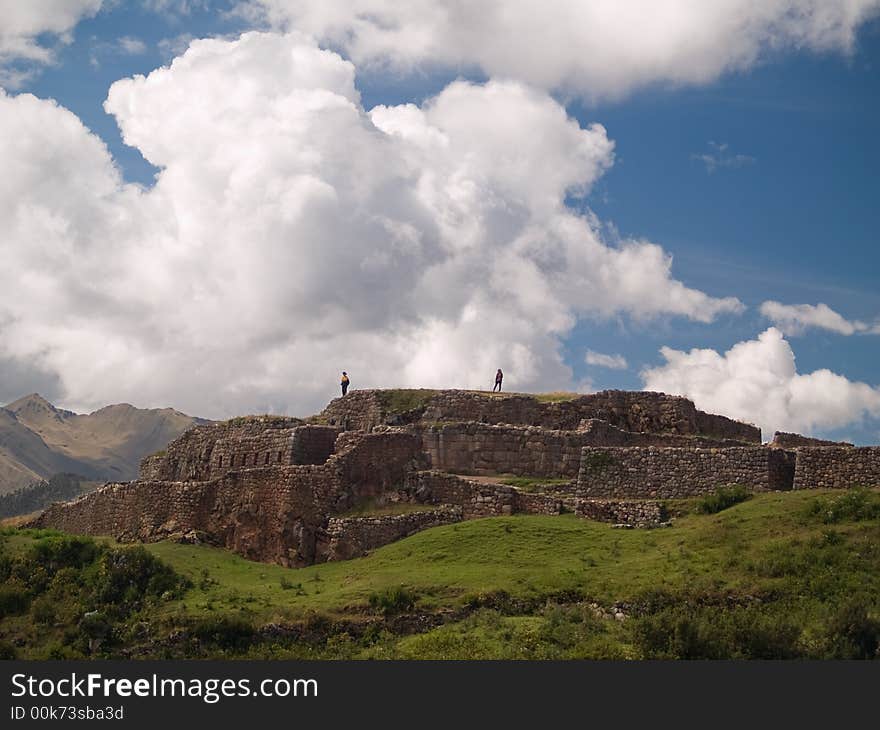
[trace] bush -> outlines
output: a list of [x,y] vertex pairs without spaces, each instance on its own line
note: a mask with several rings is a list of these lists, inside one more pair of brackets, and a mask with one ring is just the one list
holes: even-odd
[[369,597],[369,603],[372,608],[386,616],[399,614],[413,609],[418,599],[418,595],[401,586],[394,588],[371,594]]
[[47,595],[43,595],[33,601],[31,605],[31,617],[36,624],[50,625],[56,621],[56,602]]
[[831,524],[846,521],[859,521],[880,518],[880,496],[870,490],[862,488],[854,488],[847,491],[840,496],[831,498],[817,498],[808,504],[806,511],[806,516],[811,519],[818,519],[827,524]]
[[254,641],[256,633],[253,625],[245,619],[238,617],[212,617],[199,620],[192,627],[193,634],[201,643],[213,645],[226,650],[241,651],[247,649]]
[[17,653],[15,647],[9,642],[4,640],[0,640],[0,660],[15,660],[17,657]]
[[173,569],[154,556],[141,546],[119,550],[108,551],[102,558],[98,577],[95,588],[96,597],[101,603],[112,605],[130,611],[141,607],[145,598],[159,598],[168,595],[172,597],[180,596],[188,585],[188,581],[179,576]]
[[0,587],[0,618],[16,615],[23,613],[27,610],[30,600],[27,591],[21,587],[12,585],[4,585]]
[[37,541],[33,546],[29,554],[29,558],[47,571],[50,575],[63,568],[82,568],[95,562],[98,556],[108,549],[104,546],[98,544],[89,538],[74,536],[51,536]]
[[734,485],[729,487],[719,487],[714,494],[705,496],[699,500],[696,506],[696,512],[703,514],[714,514],[747,500],[752,496],[748,489],[741,485]]
[[827,627],[827,635],[830,657],[840,659],[873,659],[877,657],[880,646],[880,621],[869,617],[867,605],[863,601],[853,600],[841,607],[832,618]]
[[631,626],[634,644],[645,659],[786,659],[806,656],[799,643],[801,628],[780,611],[762,607],[740,607],[722,608],[715,606],[696,606],[686,604],[662,609],[657,613],[634,619]]

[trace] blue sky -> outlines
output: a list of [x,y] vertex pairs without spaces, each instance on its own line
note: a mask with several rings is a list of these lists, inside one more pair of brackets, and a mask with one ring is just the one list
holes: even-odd
[[[633,238],[651,240],[673,257],[672,275],[678,280],[713,297],[736,297],[747,307],[743,313],[721,313],[709,323],[676,316],[638,318],[625,313],[613,316],[581,314],[560,347],[575,380],[599,388],[643,388],[642,368],[663,365],[660,348],[710,348],[722,353],[739,342],[753,340],[772,323],[758,311],[763,301],[773,300],[792,305],[824,303],[848,320],[873,324],[880,316],[878,225],[876,172],[880,156],[880,22],[871,19],[858,27],[852,52],[781,49],[763,53],[759,61],[706,82],[677,84],[662,79],[616,96],[580,94],[566,88],[551,89],[554,98],[584,127],[598,121],[614,144],[614,162],[584,199],[569,199],[569,206],[596,216],[606,243]],[[151,10],[138,3],[116,3],[74,26],[72,42],[58,48],[57,59],[11,93],[28,92],[59,101],[105,142],[127,181],[151,187],[156,171],[137,150],[123,145],[116,119],[102,108],[112,82],[154,70],[185,50],[188,37],[236,36],[254,22],[227,13],[236,3],[197,4],[187,13]],[[787,337],[801,374],[825,368],[852,380],[878,386],[878,334],[845,335],[813,326]],[[357,84],[365,107],[424,102],[462,75],[461,69],[429,64],[415,73],[358,67]],[[815,433],[875,443],[880,437],[880,421],[871,415],[837,427],[817,427]],[[617,370],[585,363],[585,351],[623,355],[629,367]],[[492,75],[473,66],[464,77],[480,83]],[[124,53],[119,39],[135,40]]]

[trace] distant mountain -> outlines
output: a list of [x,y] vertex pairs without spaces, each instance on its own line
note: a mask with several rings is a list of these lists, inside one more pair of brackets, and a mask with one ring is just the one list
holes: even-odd
[[0,408],[0,495],[62,473],[78,474],[89,480],[107,481],[135,479],[141,458],[160,449],[191,427],[209,421],[187,415],[173,409],[139,409],[127,404],[111,405],[89,414],[83,415],[57,408],[37,394],[32,394]]

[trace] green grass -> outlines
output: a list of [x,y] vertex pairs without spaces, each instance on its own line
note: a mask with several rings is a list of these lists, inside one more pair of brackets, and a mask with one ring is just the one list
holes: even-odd
[[[434,605],[457,605],[469,594],[505,590],[517,598],[575,589],[605,603],[624,600],[648,588],[675,590],[700,582],[729,590],[751,592],[774,588],[775,576],[758,576],[747,567],[769,551],[784,550],[789,541],[821,536],[827,527],[822,522],[805,522],[804,512],[817,496],[807,492],[765,494],[712,516],[690,515],[679,519],[671,529],[656,531],[617,531],[602,523],[586,521],[572,516],[517,516],[469,521],[434,528],[384,547],[364,558],[297,569],[250,562],[226,550],[159,542],[146,548],[196,582],[204,568],[213,582],[204,590],[197,586],[186,598],[187,610],[205,611],[207,604],[249,607],[249,612],[268,619],[278,612],[303,615],[312,609],[345,615],[367,604],[370,593],[399,586],[410,587]],[[280,588],[281,575],[304,586],[306,595],[294,598]],[[876,523],[849,526],[852,534],[867,529],[877,534]],[[880,595],[880,573],[876,578]]]
[[[441,391],[434,389],[387,389],[376,391],[376,396],[388,414],[396,414],[423,408],[427,405],[429,401]],[[471,390],[467,392],[491,398],[528,397],[543,403],[549,403],[573,400],[584,395],[579,393],[565,392],[553,392],[533,394],[527,393],[503,392],[494,392],[488,390]]]
[[714,493],[703,497],[698,500],[696,508],[697,511],[704,514],[714,514],[729,508],[734,505],[747,500],[751,498],[752,494],[750,490],[744,486],[740,485],[732,485],[727,487],[718,487]]
[[[408,612],[463,611],[460,620],[408,637],[377,629],[368,639],[335,629],[306,651],[302,644],[249,647],[247,656],[326,657],[514,657],[705,656],[715,647],[726,656],[763,656],[769,652],[800,656],[851,655],[859,641],[848,639],[835,650],[829,627],[842,626],[869,648],[880,609],[880,523],[875,506],[880,498],[873,490],[856,499],[843,492],[764,493],[712,515],[685,513],[670,529],[622,531],[574,517],[517,516],[476,520],[433,528],[382,548],[364,558],[297,569],[250,562],[225,550],[163,542],[145,547],[193,584],[183,596],[151,607],[149,621],[159,628],[226,617],[255,626],[271,623],[362,621],[388,612],[382,606],[399,604],[403,595]],[[14,556],[52,533],[5,530],[2,552]],[[629,606],[624,624],[606,618],[597,621],[584,614],[582,601]],[[23,617],[0,625],[0,640],[28,630]],[[544,605],[565,602],[563,615],[548,614]],[[222,630],[238,636],[244,629],[237,625]],[[831,509],[833,526],[824,520]]]
[[431,398],[436,395],[439,391],[432,389],[389,389],[377,391],[377,398],[388,413],[401,413],[425,407]]
[[531,477],[527,476],[502,476],[499,480],[500,483],[525,491],[530,491],[538,489],[545,486],[555,486],[568,485],[572,483],[572,479],[564,478]]
[[581,397],[585,394],[572,392],[556,391],[558,392],[551,392],[534,394],[533,397],[540,402],[545,403],[561,402],[573,400]]

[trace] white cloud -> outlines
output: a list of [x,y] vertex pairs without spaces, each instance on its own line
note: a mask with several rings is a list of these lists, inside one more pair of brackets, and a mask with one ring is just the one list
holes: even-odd
[[140,39],[130,36],[123,36],[111,42],[98,41],[93,37],[90,52],[90,65],[96,68],[101,65],[101,59],[107,57],[111,57],[142,55],[147,52],[147,45]]
[[730,151],[728,143],[718,143],[711,141],[708,143],[709,151],[698,154],[692,154],[691,158],[702,162],[705,166],[707,173],[712,174],[717,168],[738,168],[756,163],[756,158],[752,156],[737,153],[736,155]]
[[852,335],[857,333],[880,334],[880,324],[873,325],[857,320],[848,320],[825,304],[809,305],[810,304],[787,305],[772,300],[763,302],[760,308],[761,314],[772,321],[782,332],[789,336],[795,336],[803,334],[805,330],[812,327],[829,330],[844,335]]
[[735,298],[714,298],[673,279],[670,256],[654,243],[630,239],[610,247],[601,239],[598,222],[564,206],[567,195],[584,195],[613,160],[613,145],[600,125],[581,128],[552,97],[513,82],[455,83],[424,104],[362,109],[353,65],[301,36],[251,33],[235,41],[199,40],[168,67],[113,84],[105,108],[117,118],[125,141],[161,170],[151,190],[123,184],[106,147],[67,110],[29,95],[0,95],[0,219],[6,221],[0,249],[0,359],[58,376],[68,407],[87,408],[122,400],[144,405],[170,405],[208,417],[267,410],[309,413],[334,395],[337,371],[348,370],[355,386],[490,387],[495,368],[503,366],[510,388],[570,388],[573,374],[563,362],[559,345],[578,317],[679,315],[703,322],[743,307]]
[[645,389],[685,395],[693,399],[699,408],[760,425],[766,440],[777,430],[811,433],[853,424],[866,416],[880,416],[880,389],[861,382],[854,382],[825,368],[801,375],[796,370],[794,353],[781,332],[772,326],[753,340],[740,342],[723,354],[711,349],[695,349],[685,352],[665,347],[661,351],[666,364],[642,372]]
[[313,34],[334,47],[343,48],[358,65],[388,64],[405,69],[420,65],[442,64],[453,69],[476,66],[489,76],[518,79],[542,88],[561,89],[589,96],[617,96],[650,84],[702,84],[726,72],[750,67],[767,54],[783,49],[807,49],[817,51],[851,51],[858,27],[880,9],[879,0],[726,0],[717,3],[692,0],[495,0],[467,3],[454,0],[248,0],[239,11],[276,27],[291,27]]
[[157,45],[159,51],[161,55],[169,60],[184,53],[194,39],[193,35],[189,33],[183,33],[178,35],[160,40]]
[[45,34],[53,36],[61,43],[69,42],[72,29],[82,18],[92,16],[100,10],[103,0],[0,0],[0,87],[17,88],[35,73],[40,66],[54,62],[55,52],[53,47],[46,45],[38,38]]
[[627,369],[628,365],[626,358],[619,354],[610,355],[591,350],[587,350],[585,357],[585,362],[590,365],[620,370]]
[[174,18],[189,15],[195,10],[207,10],[209,6],[208,0],[142,0],[143,6],[148,10]]
[[139,55],[145,53],[147,49],[146,44],[141,40],[137,38],[129,36],[123,36],[118,41],[118,48],[120,52],[129,55]]

